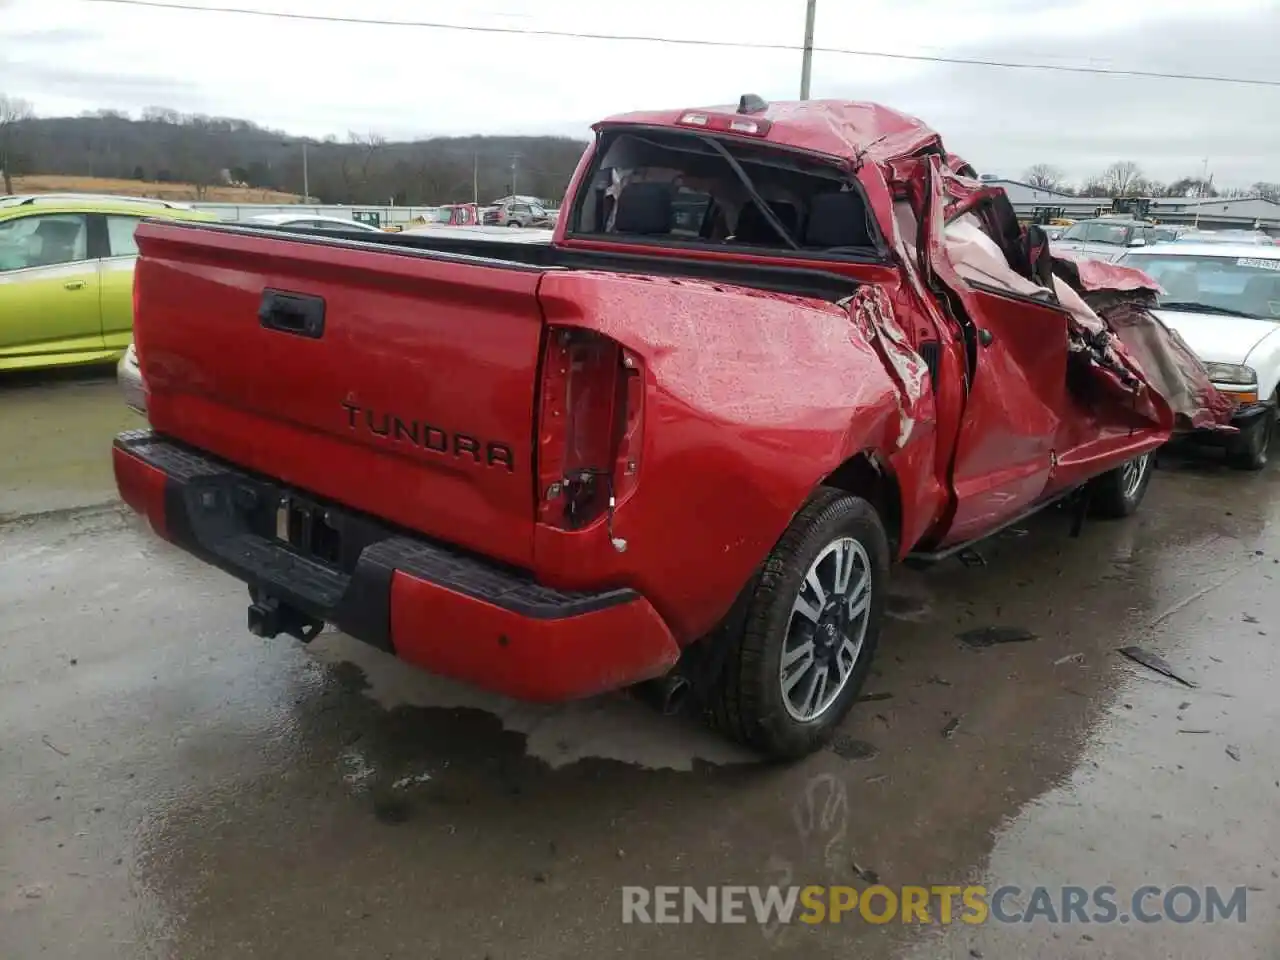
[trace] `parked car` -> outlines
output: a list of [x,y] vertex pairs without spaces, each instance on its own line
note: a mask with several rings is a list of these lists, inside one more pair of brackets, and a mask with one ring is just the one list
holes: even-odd
[[304,213],[276,213],[256,215],[246,218],[242,222],[252,225],[256,224],[301,230],[313,230],[327,232],[366,232],[377,233],[383,231],[378,227],[352,219],[332,216]]
[[1103,217],[1095,219],[1082,220],[1067,228],[1052,245],[1053,252],[1109,261],[1114,261],[1128,249],[1172,240],[1176,234],[1174,228],[1149,223],[1145,221],[1116,217]]
[[473,203],[460,203],[438,206],[421,217],[422,225],[437,226],[474,226],[480,224],[480,215],[478,206]]
[[1179,333],[1205,365],[1217,389],[1235,398],[1239,405],[1234,421],[1240,431],[1227,448],[1228,461],[1239,469],[1258,470],[1267,464],[1277,416],[1277,388],[1280,383],[1280,247],[1248,244],[1178,244],[1128,253],[1117,262],[1143,270],[1162,287],[1157,317]]
[[135,346],[131,343],[117,364],[117,380],[122,392],[126,405],[139,414],[146,415],[146,391],[137,357]]
[[112,361],[120,356],[132,339],[132,275],[136,251],[133,233],[144,216],[175,220],[215,220],[184,205],[165,201],[106,195],[44,194],[0,197],[0,370]]
[[[1136,511],[1151,479],[1151,452],[1170,438],[1176,409],[1084,299],[1102,293],[1125,304],[1137,271],[1056,276],[1046,250],[1024,242],[1007,197],[944,166],[941,138],[917,120],[876,105],[817,101],[770,106],[749,95],[734,107],[629,114],[604,121],[580,163],[552,245],[386,233],[366,242],[267,235],[232,225],[143,227],[138,343],[152,431],[118,436],[113,453],[120,494],[160,535],[250,584],[249,629],[311,639],[326,621],[426,669],[524,700],[567,700],[638,684],[667,704],[691,689],[720,729],[771,757],[802,756],[829,738],[858,696],[878,642],[893,560],[939,561],[1055,502],[1114,518]],[[676,202],[700,201],[702,217],[676,219]],[[1206,381],[1176,396],[1218,396]],[[1187,378],[1205,374],[1189,356]]]
[[497,225],[509,227],[523,227],[546,228],[554,226],[555,221],[553,217],[540,203],[520,200],[506,200],[487,210],[484,215],[484,224],[489,225]]

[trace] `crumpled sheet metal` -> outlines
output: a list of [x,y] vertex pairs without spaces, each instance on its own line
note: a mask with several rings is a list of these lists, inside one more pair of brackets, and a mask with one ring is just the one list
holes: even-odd
[[928,369],[922,357],[912,349],[905,332],[894,316],[892,303],[882,287],[868,284],[861,287],[843,302],[859,332],[881,357],[896,387],[900,422],[896,448],[901,449],[909,441],[915,427],[927,413],[923,406],[928,393]]
[[[1076,326],[1069,349],[1088,356],[1099,367],[1111,372],[1111,390],[1134,389],[1139,381],[1163,396],[1174,414],[1174,431],[1232,429],[1229,424],[1235,403],[1214,388],[1201,362],[1176,332],[1168,328],[1151,312],[1159,286],[1142,271],[1096,260],[1054,257],[1054,291],[1060,304],[1069,312]],[[975,216],[966,214],[948,224],[945,231],[947,253],[959,273],[967,280],[998,286],[1029,297],[1044,293],[1044,288],[1011,269],[998,245],[984,232]]]
[[1153,312],[1160,287],[1153,279],[1140,270],[1115,264],[1079,258],[1055,257],[1054,272],[1082,293],[1083,300],[1123,345],[1125,351],[1137,364],[1150,385],[1164,396],[1175,414],[1175,432],[1202,431],[1235,432],[1230,422],[1236,408],[1235,401],[1214,387],[1202,363],[1178,333],[1165,325]]
[[1055,256],[1055,267],[1067,265],[1065,273],[1074,274],[1072,285],[1084,292],[1111,291],[1138,291],[1143,290],[1155,293],[1161,292],[1159,285],[1144,272],[1133,268],[1099,260],[1063,254]]
[[1230,424],[1236,405],[1233,399],[1217,390],[1212,384],[1202,364],[1179,334],[1166,326],[1151,312],[1154,301],[1147,290],[1139,288],[1127,291],[1100,290],[1086,295],[1086,299],[1121,341],[1129,354],[1136,359],[1151,385],[1164,395],[1176,415],[1175,430],[1184,432],[1207,430],[1234,432]]

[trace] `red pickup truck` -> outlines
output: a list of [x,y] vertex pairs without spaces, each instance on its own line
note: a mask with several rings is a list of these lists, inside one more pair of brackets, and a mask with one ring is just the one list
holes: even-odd
[[310,639],[326,622],[421,667],[518,698],[557,701],[649,682],[674,695],[690,677],[716,725],[771,757],[798,757],[824,743],[857,697],[878,642],[892,562],[946,557],[1045,506],[1071,497],[1079,510],[1120,518],[1139,506],[1150,478],[1151,455],[1182,419],[1213,419],[1215,396],[1177,346],[1153,340],[1190,370],[1176,397],[1150,377],[1088,298],[1096,293],[1131,319],[1150,283],[1133,270],[1052,260],[1037,228],[1019,228],[1004,193],[987,188],[918,120],[875,105],[826,101],[768,104],[748,94],[734,107],[637,113],[602,121],[578,167],[552,244],[394,235],[296,235],[230,225],[143,223],[135,289],[136,336],[151,429],[118,436],[113,459],[121,496],[163,536],[250,585],[249,629]]

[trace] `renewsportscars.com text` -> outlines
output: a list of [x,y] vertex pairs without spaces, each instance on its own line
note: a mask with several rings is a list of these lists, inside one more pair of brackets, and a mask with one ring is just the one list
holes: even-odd
[[1123,894],[1115,886],[997,887],[946,885],[890,887],[879,885],[860,890],[851,886],[804,886],[725,886],[700,888],[673,886],[626,886],[622,888],[622,918],[624,923],[816,924],[855,921],[870,923],[1014,924],[1040,921],[1055,924],[1120,924],[1246,922],[1247,887],[1142,886]]

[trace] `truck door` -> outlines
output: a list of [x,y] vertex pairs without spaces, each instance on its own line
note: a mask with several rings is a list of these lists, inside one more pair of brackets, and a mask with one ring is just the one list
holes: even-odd
[[[969,381],[951,471],[955,505],[953,519],[942,539],[943,546],[979,537],[1030,509],[1044,495],[1056,465],[1055,442],[1067,405],[1067,345],[1068,315],[1050,292],[1014,272],[1002,255],[988,276],[974,270],[970,259],[956,264],[948,250],[943,197],[935,196],[930,206],[930,263],[936,279],[950,291],[953,313],[964,328],[968,343]],[[981,211],[982,200],[950,212],[953,226],[965,212]],[[979,220],[971,216],[965,226],[971,230]],[[999,253],[993,238],[989,245]]]
[[1044,493],[1055,467],[1055,441],[1066,401],[1067,315],[1058,308],[1012,294],[973,287],[968,304],[977,327],[978,349],[952,469],[952,483],[958,504],[946,541],[961,542],[982,534],[1030,508]]

